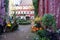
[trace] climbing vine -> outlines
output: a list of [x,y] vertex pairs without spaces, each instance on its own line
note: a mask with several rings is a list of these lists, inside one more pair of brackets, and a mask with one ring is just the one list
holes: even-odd
[[35,14],[36,17],[38,14],[38,0],[33,0],[33,5],[35,9],[34,8]]
[[5,1],[5,11],[8,12],[8,10],[9,0],[5,0],[4,3]]

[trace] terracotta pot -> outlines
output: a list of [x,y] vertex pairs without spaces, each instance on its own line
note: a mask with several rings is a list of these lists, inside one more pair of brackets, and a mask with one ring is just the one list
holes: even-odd
[[32,32],[36,32],[36,30],[34,29],[32,29]]
[[41,28],[40,26],[40,30],[43,30],[42,26]]
[[37,27],[36,30],[39,30]]

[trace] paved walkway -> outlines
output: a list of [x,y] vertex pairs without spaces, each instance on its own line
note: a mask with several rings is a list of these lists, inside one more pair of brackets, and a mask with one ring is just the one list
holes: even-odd
[[4,34],[0,36],[0,40],[33,40],[33,35],[35,34],[31,33],[31,25],[19,25],[19,29],[17,31],[9,33],[4,33]]

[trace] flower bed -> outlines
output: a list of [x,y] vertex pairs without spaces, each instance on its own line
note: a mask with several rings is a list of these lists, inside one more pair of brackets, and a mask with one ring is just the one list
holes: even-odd
[[32,21],[28,20],[21,19],[18,21],[20,25],[24,25],[31,24],[31,22]]

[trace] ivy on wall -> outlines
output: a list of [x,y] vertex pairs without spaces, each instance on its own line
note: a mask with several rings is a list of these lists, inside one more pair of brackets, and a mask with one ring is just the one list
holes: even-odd
[[9,0],[4,0],[5,6],[4,4],[5,8],[5,11],[8,12],[8,10]]
[[38,0],[33,0],[33,5],[35,9],[34,8],[35,14],[36,17],[38,14]]

